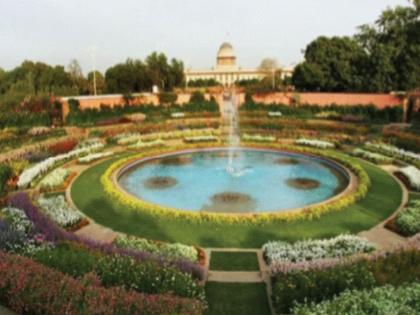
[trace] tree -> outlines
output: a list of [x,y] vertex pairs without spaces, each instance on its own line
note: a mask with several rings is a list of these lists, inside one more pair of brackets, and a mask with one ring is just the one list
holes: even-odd
[[89,90],[89,94],[93,95],[95,91],[94,90],[94,79],[96,82],[96,90],[97,94],[103,94],[105,90],[105,78],[101,72],[96,70],[94,76],[94,72],[92,71],[88,73],[87,77]]
[[71,82],[72,82],[73,86],[73,87],[77,88],[78,92],[78,94],[86,94],[88,91],[88,85],[83,75],[82,69],[79,63],[76,59],[72,59],[69,64],[68,66],[68,70]]
[[394,90],[406,90],[419,89],[420,83],[420,0],[414,0],[411,6],[406,7],[398,6],[393,9],[386,9],[373,25],[362,25],[356,35],[352,37],[320,37],[311,42],[305,49],[305,61],[296,67],[292,80],[297,89],[303,90],[388,92]]
[[279,67],[278,61],[274,58],[266,58],[262,60],[259,66],[259,69],[265,71],[271,71],[274,69],[278,69]]
[[203,93],[199,91],[194,91],[191,96],[190,101],[190,103],[200,103],[205,101],[205,97]]

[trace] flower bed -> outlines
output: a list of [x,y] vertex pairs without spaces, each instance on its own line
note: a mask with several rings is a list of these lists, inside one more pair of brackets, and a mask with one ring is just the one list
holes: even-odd
[[402,210],[398,213],[395,219],[394,223],[397,231],[404,235],[409,236],[413,235],[420,232],[420,200],[413,200]]
[[67,139],[60,142],[58,142],[49,146],[48,149],[48,150],[50,154],[55,155],[64,154],[69,152],[75,148],[77,144],[77,141],[74,139]]
[[420,154],[405,150],[388,144],[380,143],[366,142],[365,147],[369,150],[376,151],[394,158],[400,159],[406,162],[415,164],[420,166]]
[[130,133],[128,134],[122,134],[115,137],[114,138],[117,142],[117,144],[122,145],[128,145],[136,142],[142,139],[140,138],[142,137],[140,133]]
[[38,201],[39,205],[49,218],[55,222],[60,226],[67,229],[72,230],[86,224],[87,222],[86,218],[79,212],[70,208],[65,200],[64,196],[60,195],[59,196],[47,198],[41,197]]
[[311,240],[299,241],[293,244],[282,241],[272,241],[264,244],[262,248],[266,261],[274,268],[276,263],[293,262],[299,262],[310,261],[329,258],[340,258],[353,255],[359,253],[366,253],[374,250],[374,246],[364,239],[356,236],[348,235],[340,235],[334,238],[319,240]]
[[32,223],[34,227],[34,233],[37,233],[43,237],[46,241],[50,242],[67,241],[78,242],[90,249],[108,254],[114,254],[131,257],[136,261],[143,262],[149,262],[156,263],[160,269],[165,268],[165,266],[171,266],[175,267],[181,271],[190,274],[196,278],[201,280],[204,279],[204,269],[199,265],[183,259],[171,260],[165,257],[153,255],[146,252],[135,251],[127,249],[121,249],[108,244],[98,243],[89,239],[79,237],[73,233],[68,232],[60,228],[47,216],[36,207],[31,201],[27,193],[20,192],[12,196],[11,197],[9,202],[13,207],[24,210],[25,214]]
[[268,114],[269,117],[281,117],[282,115],[283,114],[279,111],[269,111]]
[[75,315],[82,314],[102,315],[127,314],[150,314],[154,315],[179,314],[202,314],[204,307],[203,303],[195,299],[180,298],[169,294],[150,295],[138,293],[131,290],[125,290],[120,287],[105,288],[93,274],[86,275],[82,279],[77,280],[25,258],[0,252],[0,300],[17,313],[52,315],[61,314]]
[[370,161],[377,164],[389,164],[393,162],[393,158],[377,153],[375,153],[358,148],[355,148],[352,153],[353,155]]
[[90,249],[80,243],[68,242],[58,242],[54,247],[50,247],[37,251],[33,258],[36,261],[76,278],[80,278],[89,273],[94,272],[100,279],[102,284],[106,287],[121,286],[127,289],[132,289],[141,293],[153,294],[170,293],[180,297],[185,297],[194,298],[204,301],[204,288],[191,275],[183,272],[173,266],[166,266],[162,268],[156,263],[151,261],[147,262],[143,262],[137,261],[132,257],[115,254],[108,254]]
[[98,153],[92,153],[78,159],[78,162],[81,164],[87,164],[93,161],[95,161],[102,158],[108,157],[113,155],[113,152],[102,152]]
[[257,142],[274,142],[276,141],[276,137],[272,136],[264,136],[259,134],[253,135],[245,134],[241,137],[244,141]]
[[165,144],[164,140],[158,139],[156,140],[145,142],[141,140],[140,140],[133,144],[128,147],[134,149],[146,148],[157,147],[166,145]]
[[[318,154],[335,160],[350,168],[358,178],[359,182],[356,190],[341,198],[319,205],[309,206],[299,211],[286,211],[255,215],[251,214],[232,215],[228,214],[205,212],[195,213],[171,208],[150,203],[127,194],[116,187],[113,181],[113,174],[124,165],[138,159],[154,155],[158,155],[169,152],[167,150],[154,150],[147,151],[116,161],[105,171],[101,177],[101,182],[108,198],[126,207],[135,211],[140,211],[155,216],[171,217],[175,219],[190,220],[195,222],[210,221],[214,223],[232,224],[239,223],[250,223],[255,224],[279,221],[309,220],[318,218],[325,213],[334,211],[338,211],[352,204],[366,195],[370,185],[370,180],[367,174],[359,164],[351,162],[347,159],[340,156],[332,152],[323,152],[322,150],[270,144],[270,148],[305,153]],[[194,146],[186,146],[171,148],[171,152],[184,149],[200,148],[199,144]],[[256,146],[262,146],[259,142]]]
[[309,146],[324,149],[330,149],[335,148],[335,144],[330,142],[325,141],[315,140],[302,138],[295,141],[296,144],[301,145]]
[[406,180],[407,180],[409,185],[412,189],[420,191],[420,171],[417,167],[413,166],[406,166],[408,167],[400,168],[397,172],[397,174],[399,174],[403,175]]
[[185,113],[181,112],[174,112],[176,113],[171,113],[170,117],[171,116],[173,118],[183,118],[185,117]]
[[75,157],[84,155],[89,153],[95,150],[103,149],[103,144],[98,142],[94,142],[75,149],[67,153],[48,158],[37,164],[23,171],[19,177],[18,184],[17,182],[19,188],[25,188],[29,186],[35,178],[45,173],[52,168],[58,163],[71,159]]
[[218,137],[210,135],[206,135],[208,136],[198,136],[184,137],[184,142],[187,143],[207,142],[216,142],[220,139]]
[[384,314],[418,314],[420,307],[420,283],[412,283],[399,287],[387,286],[376,288],[369,290],[359,290],[347,291],[332,299],[319,304],[305,305],[300,305],[293,309],[293,315],[315,315],[338,314],[354,314],[361,315]]
[[33,225],[22,210],[14,208],[8,207],[0,210],[0,250],[13,252],[14,253],[23,253],[30,254],[34,252],[36,248],[34,240],[31,236]]
[[139,238],[130,236],[119,236],[114,240],[114,244],[116,247],[130,249],[152,253],[157,254],[171,258],[184,258],[194,262],[198,261],[198,252],[196,248],[192,246],[188,246],[183,244],[177,243],[161,243],[153,242],[143,238]]
[[46,189],[54,189],[63,186],[63,185],[65,181],[69,176],[71,172],[67,169],[61,167],[54,170],[41,180],[40,184],[40,188],[45,190]]
[[420,273],[420,235],[418,234],[401,247],[388,251],[376,252],[369,255],[354,256],[346,259],[332,259],[320,260],[298,263],[286,263],[276,266],[276,270],[271,270],[272,274],[273,302],[277,313],[289,313],[297,303],[318,303],[331,298],[347,290],[358,290],[387,284],[398,285],[410,281],[420,281]]

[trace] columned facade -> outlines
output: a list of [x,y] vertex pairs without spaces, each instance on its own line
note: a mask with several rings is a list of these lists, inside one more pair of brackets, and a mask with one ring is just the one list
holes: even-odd
[[[186,82],[198,80],[206,80],[213,79],[221,84],[225,86],[232,86],[236,81],[245,80],[251,80],[255,79],[260,80],[267,76],[272,74],[271,71],[265,71],[258,69],[242,69],[236,65],[236,56],[232,46],[228,43],[223,43],[220,47],[217,56],[217,60],[216,67],[209,70],[192,70],[190,69],[185,71]],[[282,70],[282,76],[283,78],[292,74],[292,71]]]

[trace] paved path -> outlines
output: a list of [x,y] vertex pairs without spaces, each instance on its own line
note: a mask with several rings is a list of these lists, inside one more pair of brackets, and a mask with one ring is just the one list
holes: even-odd
[[388,221],[396,216],[398,212],[402,210],[407,203],[409,198],[409,194],[408,191],[404,185],[393,173],[399,169],[397,166],[391,165],[385,165],[380,167],[388,172],[399,184],[401,188],[402,192],[402,199],[399,208],[394,212],[392,216],[387,219],[369,230],[357,234],[367,239],[371,242],[375,244],[381,249],[387,249],[403,244],[407,239],[394,232],[386,228],[385,225]]

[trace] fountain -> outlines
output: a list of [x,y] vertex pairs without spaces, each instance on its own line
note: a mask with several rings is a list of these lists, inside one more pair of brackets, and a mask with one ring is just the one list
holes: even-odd
[[230,174],[234,176],[240,176],[243,170],[240,164],[240,150],[237,150],[240,145],[240,138],[238,118],[237,107],[237,103],[235,95],[231,90],[231,92],[225,91],[223,95],[223,114],[225,118],[225,122],[227,122],[229,131],[228,136],[228,164],[225,170]]

